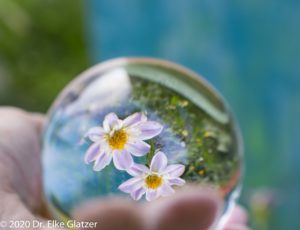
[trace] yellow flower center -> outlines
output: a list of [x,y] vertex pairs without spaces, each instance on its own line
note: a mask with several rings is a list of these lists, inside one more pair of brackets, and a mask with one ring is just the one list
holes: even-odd
[[108,136],[108,142],[111,148],[114,149],[122,150],[127,142],[128,138],[128,136],[126,132],[124,130],[120,129],[120,130],[113,131],[115,132],[110,136]]
[[163,181],[162,177],[155,174],[152,174],[148,175],[145,179],[146,186],[151,189],[155,189],[161,186]]

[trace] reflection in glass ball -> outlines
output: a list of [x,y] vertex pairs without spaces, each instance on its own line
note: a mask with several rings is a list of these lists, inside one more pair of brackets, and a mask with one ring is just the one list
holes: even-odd
[[239,191],[239,183],[241,172],[241,143],[237,129],[228,108],[220,96],[199,76],[177,65],[168,62],[151,59],[132,59],[128,58],[109,61],[91,68],[82,74],[67,86],[55,102],[49,113],[49,120],[45,130],[43,156],[44,178],[44,186],[47,203],[54,216],[60,219],[70,218],[73,209],[81,203],[94,198],[102,198],[113,195],[122,196],[130,199],[148,202],[168,196],[172,196],[178,190],[190,183],[208,186],[217,190],[225,202],[225,212],[234,201]]

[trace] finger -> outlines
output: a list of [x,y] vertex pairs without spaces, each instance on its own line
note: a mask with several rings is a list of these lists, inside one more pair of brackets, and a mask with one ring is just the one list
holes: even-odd
[[[43,120],[42,116],[32,114],[17,108],[11,107],[0,107],[0,205],[0,220],[11,221],[27,220],[31,222],[37,220],[47,226],[46,222],[33,214],[39,211],[42,203],[40,153],[40,131],[42,126]],[[45,226],[41,229],[47,229]]]
[[[47,221],[41,218],[34,216],[28,209],[21,200],[18,194],[11,192],[6,192],[0,191],[0,201],[1,205],[0,220],[4,221],[9,224],[14,223],[21,220],[33,224],[34,221],[38,221],[40,223],[38,227],[33,229],[40,230],[57,230],[59,229],[48,227]],[[0,229],[2,229],[1,226]]]
[[37,132],[34,126],[30,114],[20,109],[9,107],[0,107],[0,165],[1,177],[0,190],[9,190],[17,193],[25,203],[29,207],[33,210],[38,210],[40,205],[41,195],[41,176],[40,153],[40,136]]
[[101,200],[97,200],[86,203],[80,206],[74,210],[73,215],[74,219],[81,221],[88,221],[97,222],[96,228],[92,229],[111,230],[122,230],[126,229],[135,230],[143,230],[143,224],[142,219],[137,207],[133,204],[131,202],[119,199],[114,198],[114,199]]
[[1,120],[5,121],[7,119],[17,117],[15,116],[20,117],[32,123],[37,129],[39,134],[43,127],[46,121],[46,119],[45,115],[40,113],[34,112],[28,112],[18,108],[14,107],[7,106],[3,106],[1,107],[0,108],[0,116]]
[[39,135],[42,131],[44,127],[46,122],[46,118],[44,114],[38,113],[30,113],[28,114],[31,121],[35,126],[37,129]]
[[237,227],[238,229],[242,227],[244,227],[241,229],[244,229],[246,225],[248,221],[248,216],[246,211],[243,207],[236,205],[235,206],[232,211],[232,212],[229,217],[229,218],[226,223],[224,229],[232,229],[234,225],[236,230]]
[[152,204],[145,206],[146,210],[146,218],[148,214],[148,221],[149,229],[162,230],[179,230],[183,229],[188,230],[196,230],[207,229],[213,225],[219,214],[221,202],[217,195],[213,192],[202,189],[197,188],[193,188],[178,193],[177,195],[164,200],[157,204]]
[[243,225],[235,224],[231,225],[229,225],[224,228],[223,230],[250,230],[247,226]]

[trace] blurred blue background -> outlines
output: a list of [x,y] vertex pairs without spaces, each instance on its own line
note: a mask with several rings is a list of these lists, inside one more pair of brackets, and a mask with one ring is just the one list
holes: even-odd
[[[186,0],[147,1],[129,0],[124,1],[110,0],[90,0],[86,1],[74,0],[47,0],[43,1],[31,0],[2,0],[0,4],[0,104],[9,104],[32,110],[46,111],[57,93],[77,74],[92,64],[108,59],[121,56],[149,56],[167,59],[184,65],[199,73],[209,80],[225,97],[231,106],[240,124],[244,138],[245,146],[246,170],[244,186],[241,202],[249,209],[253,229],[300,229],[299,217],[300,207],[300,154],[298,148],[300,137],[300,102],[300,1],[293,0],[237,1],[226,2],[206,0]],[[57,12],[63,10],[63,15]]]

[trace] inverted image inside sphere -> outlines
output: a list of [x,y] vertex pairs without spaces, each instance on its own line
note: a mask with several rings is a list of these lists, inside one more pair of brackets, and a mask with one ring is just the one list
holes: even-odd
[[54,103],[49,112],[49,118],[44,137],[43,159],[45,196],[49,207],[57,218],[70,218],[73,208],[91,199],[118,196],[138,201],[150,202],[172,195],[190,183],[215,189],[225,201],[228,206],[236,196],[241,172],[241,145],[236,125],[227,106],[219,94],[200,77],[181,67],[168,62],[151,59],[117,59],[98,65],[83,73],[66,87]]

